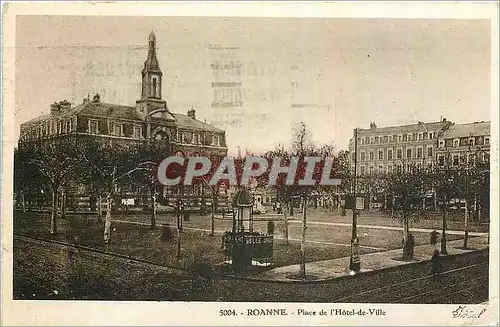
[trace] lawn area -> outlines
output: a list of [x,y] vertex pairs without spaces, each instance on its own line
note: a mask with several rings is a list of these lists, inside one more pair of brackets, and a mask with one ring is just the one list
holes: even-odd
[[[382,213],[374,211],[373,212],[361,211],[358,217],[358,224],[363,225],[392,226],[401,226],[400,222],[396,219]],[[308,215],[310,221],[349,223],[352,219],[352,211],[348,210],[345,216],[343,216],[336,212],[330,212],[322,208],[311,209]],[[442,222],[442,214],[428,213],[428,217],[422,217],[412,223],[412,228],[440,229]],[[448,214],[447,221],[447,226],[449,230],[464,230],[464,217],[462,212],[458,217],[456,212],[453,217]],[[477,222],[470,219],[469,224],[469,231],[482,232],[489,232],[489,223],[484,223],[480,224]]]
[[204,289],[199,284],[193,283],[192,279],[179,273],[148,265],[129,262],[123,259],[115,259],[56,245],[52,246],[15,240],[14,245],[13,287],[14,299],[37,300],[170,300],[185,300],[203,297]]
[[[307,240],[314,242],[307,245],[319,245],[319,242],[342,244],[348,249],[351,237],[351,226],[325,225],[314,224],[315,216],[312,215],[307,218],[310,223],[307,227]],[[376,249],[370,249],[382,251],[388,249],[396,249],[401,247],[402,237],[402,230],[387,230],[359,227],[362,223],[358,223],[358,237],[363,250],[363,246]],[[190,220],[183,223],[185,227],[197,229],[210,230],[210,216],[193,216]],[[289,238],[295,243],[300,239],[302,226],[301,221],[294,219],[289,222]],[[142,215],[117,216],[116,219],[121,220],[147,224],[149,223],[149,217]],[[429,244],[429,233],[425,232],[413,232],[415,237],[416,245]],[[231,220],[221,220],[217,219],[215,222],[215,231],[222,231],[231,230]],[[274,235],[280,238],[284,238],[284,222],[278,220],[275,224],[275,231]],[[254,230],[266,233],[268,222],[258,220],[254,222]],[[166,224],[175,224],[175,218],[161,215],[158,219],[159,222]],[[455,240],[463,237],[460,235],[455,235],[447,234],[447,240]],[[401,228],[400,223],[396,220],[391,219],[396,227]],[[351,219],[344,218],[343,223],[350,223]],[[416,227],[415,223],[410,227]],[[327,244],[330,248],[333,244]],[[346,251],[346,257],[350,253]]]
[[[176,239],[169,241],[162,240],[162,227],[152,231],[149,226],[117,222],[113,222],[110,245],[106,246],[103,241],[104,224],[99,222],[96,217],[83,215],[70,215],[65,219],[58,219],[58,234],[53,237],[49,235],[50,219],[49,214],[39,213],[28,213],[24,214],[16,212],[14,219],[14,232],[40,238],[52,238],[57,240],[122,254],[144,259],[160,264],[180,268],[191,268],[197,263],[207,263],[213,265],[222,264],[226,258],[221,250],[221,234],[211,237],[208,232],[189,229],[185,229],[181,234],[181,257],[177,259],[177,243]],[[349,256],[350,247],[327,244],[308,243],[306,250],[306,261],[313,261],[331,259]],[[300,263],[300,243],[292,242],[288,246],[281,240],[275,240],[273,249],[274,267]],[[373,252],[373,249],[362,248],[361,253]],[[174,229],[171,233],[176,234]]]

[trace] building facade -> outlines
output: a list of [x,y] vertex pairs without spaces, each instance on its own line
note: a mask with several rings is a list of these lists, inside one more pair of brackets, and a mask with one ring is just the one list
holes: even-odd
[[454,166],[474,164],[476,161],[483,162],[489,162],[490,158],[490,138],[491,134],[490,127],[491,123],[483,121],[463,124],[453,124],[439,137],[436,152],[436,158],[438,166],[443,166],[448,163]]
[[[414,124],[386,127],[377,127],[376,123],[371,123],[369,129],[357,129],[357,174],[361,175],[372,174],[381,174],[390,173],[396,169],[404,169],[412,165],[424,167],[432,167],[436,161],[436,152],[438,145],[438,139],[442,138],[443,133],[453,124],[445,119],[443,119],[439,122],[435,122],[425,123],[420,121]],[[354,138],[352,138],[349,143],[350,163],[354,169]]]
[[[171,153],[184,156],[194,156],[227,155],[227,148],[225,131],[196,119],[195,109],[191,108],[186,115],[172,112],[162,94],[163,75],[156,54],[156,39],[153,32],[149,35],[148,54],[141,73],[141,94],[135,106],[129,106],[107,103],[97,94],[92,97],[88,96],[79,105],[73,105],[66,100],[50,104],[50,113],[21,124],[19,144],[46,138],[61,137],[68,135],[83,136],[89,136],[112,142],[128,143],[149,142],[160,142],[166,144]],[[186,197],[187,205],[202,207],[200,200],[205,198],[203,191],[192,188],[183,188],[181,196]],[[180,196],[178,190],[174,188],[165,190],[165,195],[174,195]],[[176,201],[173,196],[169,197],[170,202]]]

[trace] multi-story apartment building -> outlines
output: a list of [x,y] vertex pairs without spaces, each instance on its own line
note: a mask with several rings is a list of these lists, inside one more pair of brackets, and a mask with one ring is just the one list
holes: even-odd
[[[50,106],[50,113],[41,116],[22,124],[20,130],[20,144],[34,140],[72,135],[78,137],[94,137],[114,143],[133,143],[149,141],[166,143],[171,152],[185,156],[208,155],[214,154],[221,155],[227,155],[225,131],[196,119],[195,110],[191,108],[186,115],[172,112],[162,96],[162,74],[156,54],[156,39],[153,32],[149,37],[148,55],[141,73],[142,77],[142,90],[140,99],[136,101],[136,106],[127,106],[103,102],[101,98],[97,93],[92,99],[87,98],[81,103],[75,106],[67,101],[56,102]],[[177,191],[171,187],[165,194],[174,195]],[[188,192],[192,191],[200,197],[199,190],[182,189]],[[200,199],[196,198],[194,202],[199,206]],[[181,194],[187,196],[190,194]]]
[[[438,122],[431,122],[427,123],[419,121],[418,123],[414,124],[386,127],[377,127],[376,123],[371,123],[369,129],[357,129],[357,174],[363,175],[368,174],[389,173],[396,169],[405,169],[409,166],[414,165],[424,167],[431,167],[435,164],[436,152],[438,145],[438,141],[444,133],[452,124],[444,118]],[[355,143],[353,138],[349,143],[350,160],[353,168],[354,165],[354,149]]]
[[453,166],[472,163],[476,160],[483,162],[489,162],[490,150],[490,122],[481,121],[472,123],[460,124],[452,124],[438,139],[438,145],[436,151],[437,165],[442,166],[449,163]]

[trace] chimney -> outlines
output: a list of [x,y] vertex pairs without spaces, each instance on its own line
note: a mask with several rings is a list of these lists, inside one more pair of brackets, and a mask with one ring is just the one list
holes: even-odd
[[69,101],[65,100],[59,102],[60,109],[61,111],[64,110],[71,108],[71,103]]
[[191,119],[196,119],[195,112],[195,111],[192,107],[187,113],[188,117],[193,118]]
[[59,113],[61,108],[60,109],[60,104],[56,102],[54,102],[54,103],[50,105],[50,110],[51,114]]
[[442,122],[446,122],[447,120],[444,116],[442,119]]
[[99,94],[95,94],[93,98],[93,102],[98,103],[100,103],[100,96]]
[[376,126],[375,122],[371,122],[373,123],[370,123],[370,129],[371,131],[375,131],[377,128],[377,124]]

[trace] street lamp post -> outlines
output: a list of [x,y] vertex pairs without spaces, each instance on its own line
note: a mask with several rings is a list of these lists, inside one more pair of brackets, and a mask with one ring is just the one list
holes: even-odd
[[357,219],[356,196],[357,170],[357,138],[358,130],[359,129],[355,128],[354,133],[354,165],[353,188],[353,208],[352,231],[351,248],[350,263],[349,268],[351,272],[355,273],[360,271],[359,243],[357,236]]
[[447,255],[448,253],[446,247],[447,239],[446,241],[447,215],[447,208],[448,194],[453,182],[453,178],[448,178],[445,182],[444,192],[443,197],[442,218],[442,227],[441,248],[441,254],[443,255]]
[[446,221],[446,213],[447,197],[446,192],[443,197],[442,219],[442,228],[441,247],[441,254],[443,255],[447,255],[446,242],[446,226],[447,228]]

